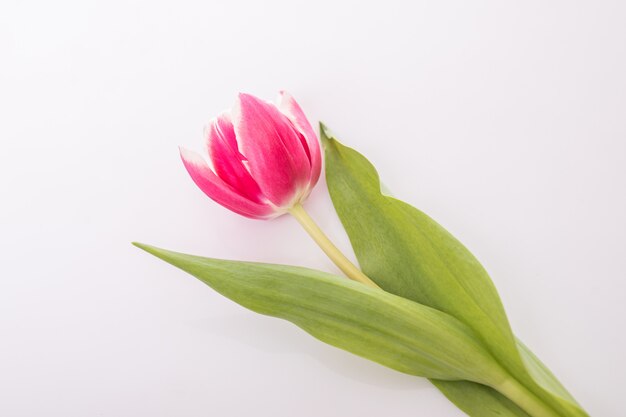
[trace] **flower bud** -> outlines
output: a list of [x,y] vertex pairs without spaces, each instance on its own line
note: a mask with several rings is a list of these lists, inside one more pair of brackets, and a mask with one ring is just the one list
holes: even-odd
[[258,219],[270,219],[281,215],[306,198],[319,178],[321,167],[321,152],[318,139],[300,107],[292,97],[281,91],[276,105],[247,94],[240,94],[233,109],[211,120],[205,130],[206,149],[208,161],[198,153],[181,148],[181,157],[188,172],[198,187],[210,198],[227,208],[246,217]]

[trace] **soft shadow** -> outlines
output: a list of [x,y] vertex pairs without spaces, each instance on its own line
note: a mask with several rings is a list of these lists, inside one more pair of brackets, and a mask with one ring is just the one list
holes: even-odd
[[199,330],[221,336],[261,351],[268,353],[280,355],[305,355],[313,359],[326,368],[346,378],[366,384],[391,390],[397,390],[432,389],[432,385],[424,378],[418,378],[395,371],[337,348],[328,345],[314,338],[296,326],[284,320],[259,316],[251,320],[251,316],[244,314],[233,314],[233,315],[199,319],[187,322],[193,327]]

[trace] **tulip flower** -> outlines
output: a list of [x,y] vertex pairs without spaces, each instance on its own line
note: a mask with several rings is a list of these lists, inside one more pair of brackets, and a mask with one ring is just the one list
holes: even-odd
[[212,199],[229,209],[246,217],[257,219],[270,219],[281,215],[306,198],[319,178],[321,167],[321,153],[318,139],[300,107],[290,95],[281,92],[277,106],[248,94],[240,94],[233,109],[211,120],[205,131],[206,148],[211,166],[197,153],[181,149],[181,157],[190,175],[199,188]]
[[180,147],[181,158],[188,172],[195,183],[207,196],[228,209],[246,217],[254,219],[272,219],[286,213],[292,214],[336,265],[350,278],[374,287],[378,287],[340,252],[305,211],[302,205],[319,179],[321,168],[321,152],[319,140],[301,108],[289,94],[281,91],[276,104],[270,103],[248,94],[239,94],[235,105],[230,112],[226,112],[211,120],[205,130],[205,145],[208,161],[198,153]]
[[377,171],[361,154],[342,145],[320,125],[327,158],[327,182],[336,211],[365,269],[380,278],[383,288],[377,286],[333,244],[303,208],[303,204],[320,177],[322,161],[320,142],[302,110],[291,96],[282,92],[276,105],[247,94],[240,94],[233,109],[211,120],[205,132],[205,155],[180,148],[183,163],[196,185],[210,198],[232,211],[251,219],[271,219],[288,213],[294,217],[336,265],[350,278],[374,289],[347,282],[320,271],[289,266],[230,261],[192,256],[135,243],[138,247],[195,276],[227,297],[254,311],[291,321],[322,341],[408,374],[427,377],[452,401],[471,416],[496,415],[522,415],[536,417],[584,417],[588,416],[550,372],[514,335],[494,285],[482,266],[463,245],[428,216],[406,203],[381,193]]

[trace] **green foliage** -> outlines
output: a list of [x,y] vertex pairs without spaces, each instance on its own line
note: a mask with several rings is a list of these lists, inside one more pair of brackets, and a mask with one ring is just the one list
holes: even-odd
[[[518,343],[511,330],[497,291],[485,270],[471,253],[445,229],[421,211],[401,201],[382,193],[378,173],[368,160],[356,151],[342,145],[322,125],[321,136],[325,147],[327,184],[335,208],[347,232],[363,272],[386,291],[447,313],[463,322],[474,331],[501,365],[533,394],[563,416],[579,417],[587,415],[554,377],[528,349]],[[526,414],[492,389],[473,386],[469,383],[433,382],[444,394],[470,415],[480,417],[487,415],[518,416]]]
[[447,231],[424,213],[406,203],[382,193],[378,173],[366,158],[332,138],[322,125],[321,137],[325,147],[327,184],[336,210],[347,232],[362,269],[381,289],[371,287],[323,272],[299,267],[213,259],[177,253],[142,244],[135,245],[196,277],[223,295],[256,312],[288,320],[322,341],[404,373],[426,377],[450,400],[472,417],[573,417],[588,416],[537,357],[514,336],[496,289],[487,273],[474,256]]
[[289,320],[320,340],[407,374],[447,380],[468,380],[499,384],[506,376],[471,330],[449,315],[378,289],[374,289],[353,281],[326,273],[299,267],[212,259],[182,254],[136,243],[135,245],[194,276],[228,298],[256,312]]

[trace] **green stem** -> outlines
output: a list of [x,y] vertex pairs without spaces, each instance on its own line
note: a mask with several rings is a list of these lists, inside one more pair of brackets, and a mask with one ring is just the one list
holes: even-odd
[[533,417],[563,417],[549,406],[542,401],[525,387],[513,378],[508,378],[498,385],[492,387],[504,395]]
[[308,214],[299,203],[289,210],[289,213],[295,217],[305,230],[332,261],[346,276],[353,280],[357,281],[374,288],[381,288],[362,272],[348,259],[342,253],[330,240]]

